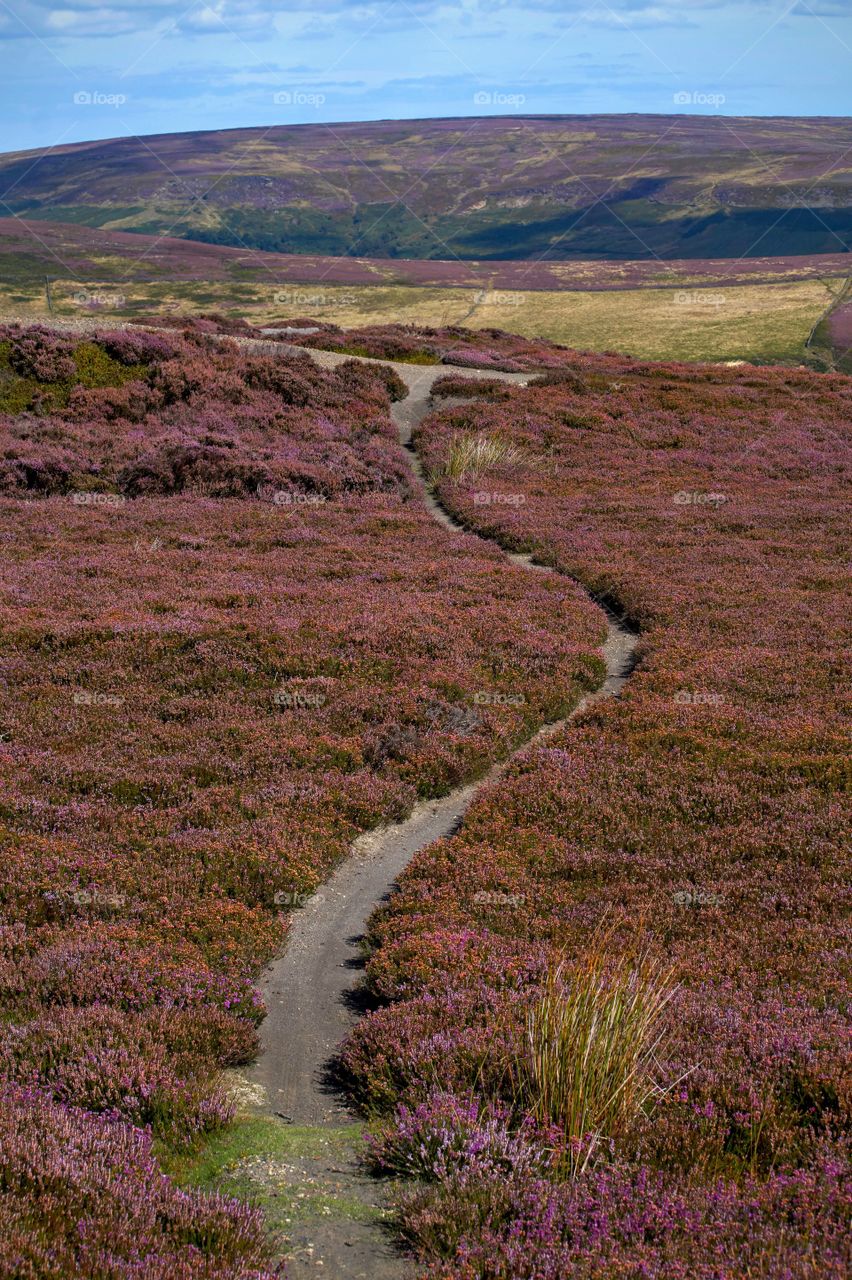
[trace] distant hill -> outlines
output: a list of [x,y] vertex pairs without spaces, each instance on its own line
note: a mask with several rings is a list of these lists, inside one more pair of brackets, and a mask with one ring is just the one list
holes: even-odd
[[38,219],[284,253],[394,259],[475,259],[485,263],[545,256],[553,262],[577,259],[703,259],[844,253],[852,246],[852,159],[848,153],[851,121],[845,118],[754,118],[630,115],[626,116],[540,116],[288,126],[162,135],[69,145],[45,153],[25,152],[0,156],[0,211]]
[[283,283],[365,286],[415,286],[464,289],[617,291],[628,289],[776,284],[844,277],[852,272],[852,256],[842,253],[742,259],[688,259],[516,261],[378,259],[273,253],[161,236],[116,231],[38,219],[31,222],[21,217],[0,218],[0,283],[43,288],[44,278],[145,284],[159,281],[255,283],[268,286]]

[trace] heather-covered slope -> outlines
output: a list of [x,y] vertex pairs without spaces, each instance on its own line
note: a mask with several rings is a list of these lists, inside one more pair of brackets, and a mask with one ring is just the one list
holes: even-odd
[[[495,328],[472,329],[461,326],[445,326],[440,329],[413,325],[376,325],[345,329],[335,325],[306,321],[304,335],[294,334],[292,325],[281,325],[283,340],[297,340],[306,347],[329,350],[374,359],[409,362],[416,364],[443,364],[515,373],[569,367],[576,361],[577,351],[545,339],[529,339]],[[276,325],[265,331],[274,337]]]
[[75,340],[45,330],[0,332],[0,535],[4,547],[0,574],[0,1012],[0,1274],[65,1280],[69,1275],[187,1280],[248,1280],[265,1274],[266,1245],[259,1214],[228,1201],[206,1201],[163,1179],[154,1152],[180,1150],[224,1124],[233,1110],[216,1081],[219,1069],[251,1060],[263,1009],[253,979],[286,937],[289,918],[366,828],[404,816],[419,796],[440,794],[473,776],[599,681],[601,621],[581,591],[530,580],[480,541],[437,530],[413,491],[388,411],[401,386],[391,373],[349,363],[325,373],[304,358],[258,356],[211,340],[132,332]]
[[0,184],[11,212],[31,218],[193,238],[215,243],[294,253],[496,261],[545,255],[551,258],[708,258],[842,252],[848,245],[850,226],[849,122],[843,119],[614,115],[610,116],[553,116],[289,126],[111,140],[57,147],[39,159],[31,152],[0,156]]
[[[419,1178],[403,1202],[403,1227],[438,1276],[462,1280],[549,1280],[647,1275],[669,1280],[840,1279],[849,1269],[848,878],[848,520],[850,379],[795,371],[650,365],[576,354],[570,369],[554,371],[528,389],[491,385],[487,401],[466,398],[423,422],[418,450],[442,502],[467,525],[578,577],[642,624],[641,660],[621,700],[601,706],[533,751],[476,800],[458,834],[417,854],[392,902],[373,917],[372,985],[386,1007],[364,1019],[344,1058],[364,1102],[391,1117],[374,1150],[378,1164]],[[593,1093],[619,1043],[599,1028],[621,1023],[630,996],[657,984],[669,991],[647,1060],[637,1065],[645,1104],[596,1109]],[[559,1019],[587,997],[598,1029]],[[452,374],[434,389],[456,398],[467,389]],[[558,1026],[577,1027],[556,1053]]]

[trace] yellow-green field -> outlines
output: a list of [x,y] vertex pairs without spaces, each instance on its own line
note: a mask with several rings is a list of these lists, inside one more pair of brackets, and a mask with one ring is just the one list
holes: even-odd
[[602,293],[559,293],[525,294],[507,318],[507,309],[486,304],[478,308],[470,322],[482,327],[496,325],[527,336],[543,336],[574,347],[597,351],[614,350],[649,359],[716,360],[798,360],[804,357],[804,347],[813,326],[843,287],[842,279],[782,284],[687,290],[636,290]]
[[[496,327],[526,336],[548,338],[576,348],[598,351],[612,350],[651,359],[782,361],[803,360],[808,335],[846,284],[842,277],[771,284],[612,291],[502,291],[393,285],[269,285],[227,282],[87,285],[81,302],[81,285],[69,280],[52,282],[53,313],[64,317],[93,315],[92,301],[104,323],[159,310],[185,314],[212,310],[235,314],[255,324],[311,316],[348,327],[371,323],[464,324],[474,328]],[[44,319],[47,315],[44,292],[0,287],[0,309],[6,317]]]

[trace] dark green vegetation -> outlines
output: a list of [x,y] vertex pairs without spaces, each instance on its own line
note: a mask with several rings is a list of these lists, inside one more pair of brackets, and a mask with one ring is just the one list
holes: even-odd
[[68,367],[60,371],[65,375],[47,383],[38,379],[33,370],[15,362],[11,341],[0,339],[0,412],[15,414],[34,409],[42,413],[59,410],[67,406],[74,388],[78,386],[88,389],[107,387],[118,387],[143,375],[146,369],[140,364],[126,365],[113,358],[100,346],[93,342],[81,342],[68,352]]
[[286,253],[415,259],[463,258],[497,262],[546,254],[552,260],[746,257],[848,252],[852,204],[846,119],[637,116],[554,116],[290,126],[112,140],[56,148],[33,166],[33,152],[0,158],[0,188],[9,191],[4,211],[28,217]]
[[[413,286],[514,291],[617,291],[642,288],[672,288],[789,282],[843,277],[848,274],[852,260],[837,244],[831,253],[780,257],[659,259],[585,259],[528,261],[503,259],[499,263],[456,259],[401,259],[266,252],[256,249],[84,226],[79,223],[45,220],[43,209],[37,218],[0,217],[0,286],[25,291],[20,301],[27,301],[34,291],[43,300],[46,276],[55,283],[65,281],[75,292],[104,285],[145,285],[147,290],[166,289],[182,282],[228,284],[229,298],[238,303],[252,286],[269,291],[294,284],[364,286]],[[128,310],[135,300],[125,298]]]
[[[496,209],[475,214],[438,216],[425,225],[421,218],[395,205],[360,206],[352,216],[296,208],[272,212],[242,208],[225,211],[216,227],[195,229],[185,224],[186,237],[214,244],[255,246],[263,250],[287,253],[321,253],[343,256],[356,251],[359,255],[433,259],[455,255],[493,261],[551,253],[562,259],[574,256],[612,258],[749,256],[758,244],[761,253],[776,256],[831,251],[847,240],[851,222],[848,209],[823,211],[766,209],[724,210],[671,220],[649,203],[628,199],[586,209],[567,208],[550,216],[520,218],[515,210]],[[544,216],[549,207],[539,207]]]

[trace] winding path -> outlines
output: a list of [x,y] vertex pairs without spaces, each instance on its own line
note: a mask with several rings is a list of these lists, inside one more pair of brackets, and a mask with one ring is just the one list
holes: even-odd
[[[499,778],[513,760],[594,702],[618,694],[633,668],[638,635],[604,604],[609,631],[603,649],[607,675],[600,689],[582,698],[567,719],[547,725],[506,761],[494,766],[482,781],[457,789],[442,799],[420,802],[406,821],[363,834],[354,844],[350,855],[292,920],[286,950],[267,971],[260,985],[269,1011],[261,1029],[262,1051],[256,1063],[243,1074],[263,1099],[262,1108],[297,1125],[338,1126],[353,1119],[345,1101],[329,1079],[330,1060],[359,1017],[355,992],[362,975],[361,942],[370,914],[393,890],[398,877],[419,849],[455,831],[478,790]],[[309,1256],[288,1260],[289,1276],[322,1274],[336,1277],[402,1277],[408,1269],[373,1226],[372,1235],[356,1232],[342,1252],[332,1239],[325,1243],[326,1260],[312,1243]],[[393,406],[393,415],[431,515],[448,530],[466,532],[426,489],[419,460],[409,445],[413,429],[435,407],[430,399],[433,381],[448,373],[475,378],[483,376],[480,370],[391,364],[409,387],[409,397]],[[526,555],[507,553],[507,559],[537,572],[553,572]],[[310,349],[317,362],[329,368],[350,357]],[[508,382],[526,383],[526,375],[490,374]]]

